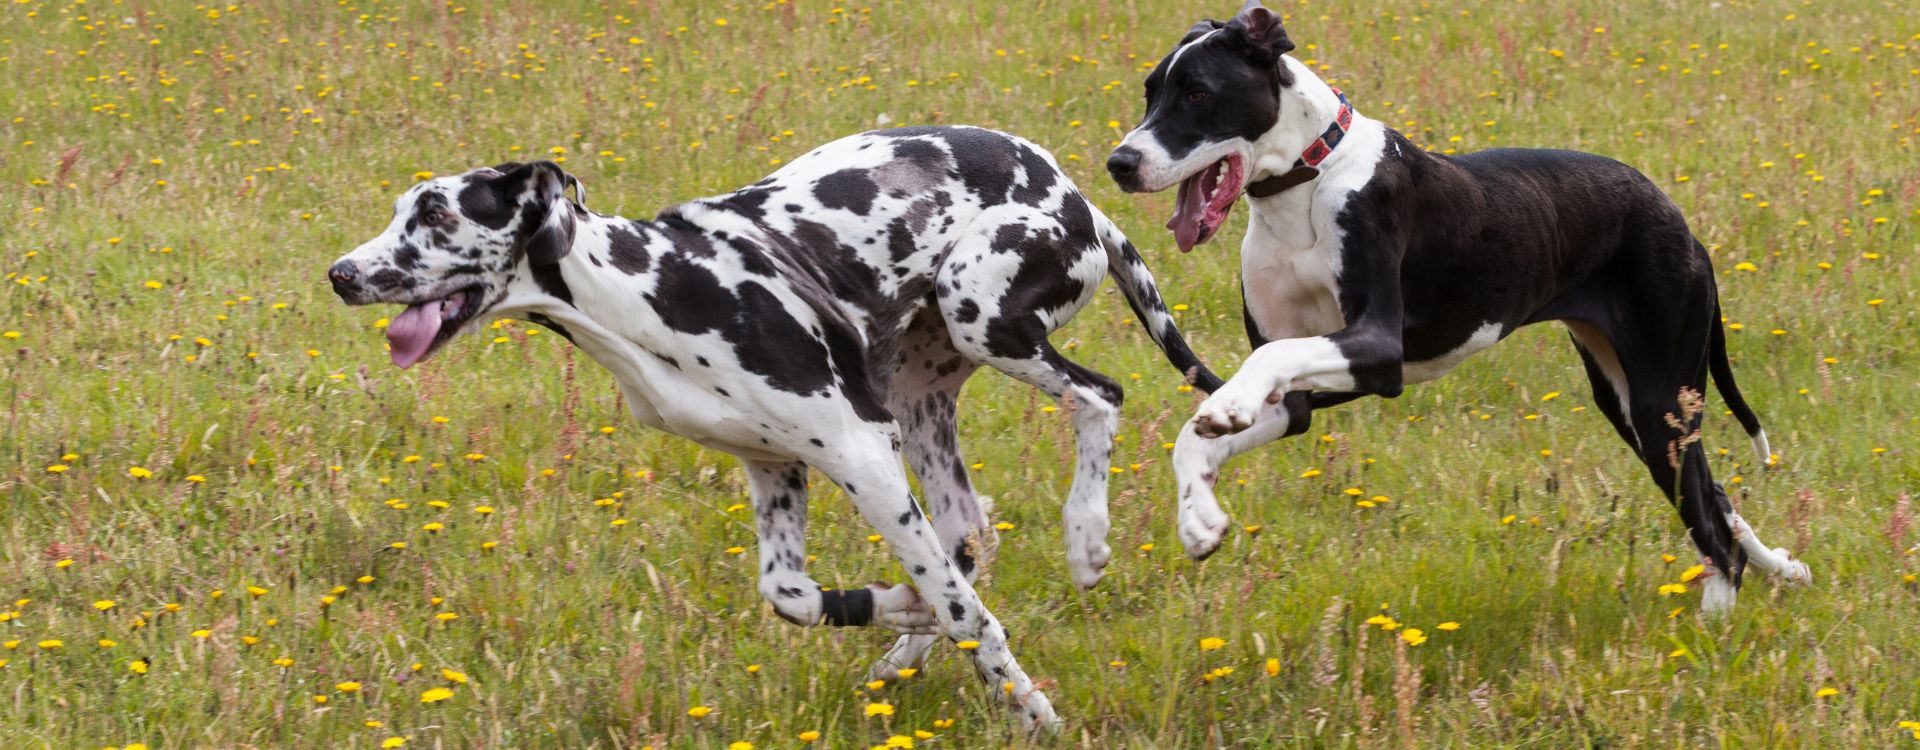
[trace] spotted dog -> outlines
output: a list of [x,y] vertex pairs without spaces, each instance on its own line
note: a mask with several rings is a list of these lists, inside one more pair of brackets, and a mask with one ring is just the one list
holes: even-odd
[[[1108,562],[1107,476],[1122,390],[1115,380],[1065,359],[1046,338],[1085,305],[1108,272],[1173,365],[1210,389],[1220,383],[1189,350],[1135,248],[1075,187],[1047,152],[1017,137],[978,128],[924,127],[871,132],[828,143],[742,190],[673,206],[649,222],[594,213],[564,195],[578,181],[551,162],[504,165],[421,182],[400,196],[385,231],[337,261],[327,275],[346,304],[404,303],[386,330],[392,361],[402,368],[418,363],[454,337],[505,315],[554,329],[614,373],[636,419],[743,460],[757,517],[761,593],[781,617],[800,625],[880,625],[905,634],[871,673],[879,679],[921,662],[937,635],[980,644],[970,652],[980,676],[1013,698],[1025,723],[1054,724],[1055,712],[1009,651],[1007,631],[982,604],[972,585],[994,548],[994,533],[972,487],[956,439],[956,402],[965,380],[983,364],[1048,393],[1070,411],[1078,445],[1074,477],[1063,510],[1069,569],[1076,585],[1093,587]],[[913,584],[824,591],[804,570],[809,466],[839,485],[895,552]],[[913,496],[899,459],[902,451],[932,504],[931,520]]]
[[1674,503],[1714,576],[1705,583],[1703,609],[1730,609],[1746,562],[1793,583],[1811,580],[1807,566],[1761,543],[1710,475],[1704,447],[1694,438],[1709,373],[1764,463],[1771,461],[1766,435],[1732,380],[1711,261],[1675,204],[1638,171],[1611,159],[1565,150],[1498,149],[1451,157],[1424,152],[1403,135],[1357,112],[1340,93],[1287,53],[1294,48],[1278,16],[1253,0],[1228,22],[1203,20],[1148,74],[1146,116],[1110,155],[1109,173],[1129,193],[1179,187],[1170,229],[1183,252],[1212,239],[1243,192],[1252,214],[1241,251],[1245,323],[1255,350],[1232,379],[1203,403],[1174,448],[1181,537],[1192,557],[1203,558],[1219,546],[1228,521],[1212,493],[1222,463],[1238,453],[1305,429],[1312,411],[1368,395],[1396,397],[1407,384],[1432,380],[1526,324],[1559,320],[1570,330],[1604,413]]

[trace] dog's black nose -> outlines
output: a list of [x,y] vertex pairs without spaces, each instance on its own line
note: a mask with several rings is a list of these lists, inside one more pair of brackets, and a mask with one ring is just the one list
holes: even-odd
[[1113,151],[1106,165],[1111,176],[1118,181],[1125,182],[1130,180],[1136,176],[1142,160],[1141,153],[1133,148],[1123,146]]
[[327,275],[333,286],[339,288],[350,286],[358,280],[359,272],[357,264],[351,261],[343,260],[332,265],[329,269]]

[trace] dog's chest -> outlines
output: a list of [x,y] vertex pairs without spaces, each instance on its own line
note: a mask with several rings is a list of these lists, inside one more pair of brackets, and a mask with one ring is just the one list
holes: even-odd
[[1254,214],[1241,250],[1243,287],[1247,312],[1262,337],[1270,340],[1325,335],[1345,327],[1339,300],[1339,250],[1337,238],[1315,231],[1304,200],[1298,205],[1275,205]]

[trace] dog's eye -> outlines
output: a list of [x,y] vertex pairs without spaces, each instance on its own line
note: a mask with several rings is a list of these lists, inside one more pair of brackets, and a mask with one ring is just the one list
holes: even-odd
[[1195,104],[1204,102],[1211,98],[1211,92],[1201,90],[1198,90],[1187,93],[1186,97],[1186,102]]

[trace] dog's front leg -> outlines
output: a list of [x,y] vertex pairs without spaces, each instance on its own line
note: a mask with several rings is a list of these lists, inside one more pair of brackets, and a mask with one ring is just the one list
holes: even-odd
[[1175,441],[1172,460],[1178,491],[1178,534],[1189,556],[1197,560],[1210,556],[1221,544],[1229,524],[1229,518],[1218,502],[1214,491],[1222,465],[1233,457],[1275,440],[1304,430],[1309,417],[1306,392],[1294,392],[1280,404],[1273,404],[1245,431],[1216,439],[1209,439],[1196,432],[1196,423],[1188,421]]

